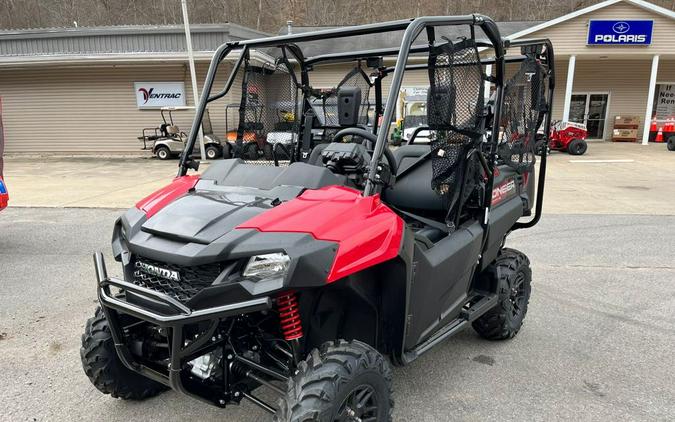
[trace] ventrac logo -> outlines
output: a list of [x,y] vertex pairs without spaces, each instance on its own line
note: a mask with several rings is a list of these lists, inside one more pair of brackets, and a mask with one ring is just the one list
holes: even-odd
[[180,275],[177,271],[164,268],[139,261],[135,263],[136,272],[141,272],[146,274],[151,275],[157,276],[169,280],[176,281],[180,281]]
[[516,187],[515,182],[512,178],[502,183],[493,189],[492,196],[492,205],[496,205],[507,197],[511,192],[515,191]]
[[149,100],[154,99],[178,99],[181,97],[181,93],[170,93],[172,92],[158,93],[154,92],[154,88],[147,89],[145,88],[139,88],[138,91],[142,94],[144,102],[143,104],[147,104]]

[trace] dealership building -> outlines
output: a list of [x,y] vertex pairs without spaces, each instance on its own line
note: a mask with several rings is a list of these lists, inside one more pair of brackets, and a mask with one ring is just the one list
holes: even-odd
[[[143,128],[158,126],[162,122],[158,107],[163,105],[194,106],[183,26],[124,26],[120,27],[71,28],[0,31],[0,100],[5,137],[5,152],[136,152],[141,145],[137,139]],[[502,36],[509,39],[550,38],[555,48],[557,82],[554,100],[553,118],[586,123],[591,139],[611,141],[616,116],[633,117],[637,124],[634,134],[637,142],[648,143],[653,120],[659,128],[675,117],[675,12],[640,0],[608,0],[546,22],[498,22]],[[264,33],[233,24],[193,25],[191,31],[196,64],[197,84],[200,91],[212,53],[221,43],[268,36]],[[235,90],[209,107],[214,132],[222,137],[234,121],[225,119],[225,106],[238,101],[239,92]],[[312,83],[321,87],[334,86],[350,70],[344,66],[325,66],[314,71]],[[404,79],[404,88],[427,88],[426,72],[410,72]],[[237,57],[231,55],[221,66],[216,86],[223,84]],[[173,113],[178,125],[187,129],[191,123],[191,110]],[[256,52],[251,59],[263,62],[273,59],[262,52]],[[377,47],[396,43],[396,37],[383,37]],[[352,46],[360,50],[368,47],[364,44]]]

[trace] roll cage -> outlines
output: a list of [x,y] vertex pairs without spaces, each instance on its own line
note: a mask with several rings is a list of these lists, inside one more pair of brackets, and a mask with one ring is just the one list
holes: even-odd
[[[358,62],[371,60],[386,57],[395,58],[395,66],[384,66],[382,59],[377,66],[369,66],[377,69],[373,76],[373,85],[375,93],[375,119],[369,129],[377,136],[363,191],[364,197],[378,193],[378,165],[388,144],[390,122],[394,121],[398,94],[387,95],[386,103],[383,99],[382,79],[390,77],[390,93],[400,92],[406,71],[431,69],[429,63],[408,63],[412,55],[428,54],[447,38],[437,36],[437,28],[466,25],[469,29],[470,36],[479,52],[487,49],[493,52],[492,57],[480,57],[478,65],[492,65],[492,74],[482,76],[495,90],[485,107],[490,109],[490,119],[486,120],[487,125],[483,129],[483,141],[478,155],[486,177],[485,192],[491,192],[493,188],[495,168],[500,161],[498,147],[503,133],[502,108],[504,103],[507,63],[521,63],[529,58],[545,65],[546,81],[545,103],[549,108],[552,103],[555,84],[553,47],[548,39],[503,40],[494,21],[484,15],[475,14],[463,16],[426,17],[287,35],[251,40],[226,43],[217,49],[211,62],[192,127],[198,127],[208,104],[225,96],[235,84],[237,73],[248,60],[252,51],[276,48],[281,51],[283,63],[289,67],[292,60],[301,75],[295,82],[300,88],[301,96],[298,100],[302,109],[297,120],[298,141],[292,153],[291,161],[301,159],[300,146],[303,142],[303,134],[310,133],[305,127],[312,122],[304,117],[313,110],[311,100],[307,94],[310,88],[310,72],[318,65],[336,63]],[[324,54],[306,57],[298,44],[325,40],[403,31],[400,47]],[[530,227],[537,223],[541,215],[546,167],[546,155],[541,153],[535,212],[530,221],[516,223],[514,229]],[[212,94],[219,64],[232,53],[239,54],[222,90]],[[197,169],[199,165],[186,154],[182,154],[179,166],[178,176],[183,176],[191,169]],[[483,226],[487,225],[491,202],[490,195],[485,195],[481,202],[484,211]],[[547,108],[540,113],[543,117],[544,133],[548,137],[551,118]],[[186,146],[186,151],[191,151],[196,141],[197,131],[191,131]],[[487,39],[479,40],[475,38],[475,27],[481,28]],[[426,36],[426,44],[413,44],[424,31]],[[511,48],[520,48],[520,54],[506,56],[506,51]]]

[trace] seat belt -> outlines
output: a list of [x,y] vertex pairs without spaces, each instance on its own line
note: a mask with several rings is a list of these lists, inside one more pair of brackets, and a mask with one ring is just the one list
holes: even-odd
[[309,158],[312,147],[311,145],[312,139],[312,129],[315,116],[314,111],[310,110],[306,112],[304,120],[304,125],[302,137],[301,150],[301,154],[300,161],[306,162]]

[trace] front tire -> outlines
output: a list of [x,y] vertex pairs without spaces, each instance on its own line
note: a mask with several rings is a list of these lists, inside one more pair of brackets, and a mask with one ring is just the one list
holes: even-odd
[[339,340],[325,344],[311,352],[305,361],[300,362],[296,375],[289,380],[287,395],[280,399],[278,412],[275,417],[275,421],[292,422],[302,422],[307,421],[330,422],[339,420],[352,421],[362,420],[366,421],[387,422],[392,420],[391,413],[393,409],[392,388],[392,374],[389,365],[383,356],[370,346],[356,340],[352,341]]
[[501,340],[513,338],[521,329],[528,307],[531,290],[531,271],[528,258],[521,252],[513,249],[503,248],[494,263],[486,269],[485,276],[491,279],[496,284],[500,302],[493,308],[472,323],[473,327],[482,337],[491,340]]
[[106,317],[101,308],[97,307],[94,317],[87,321],[84,334],[82,335],[80,353],[83,368],[85,373],[93,385],[104,394],[109,394],[113,397],[128,400],[140,400],[155,396],[168,388],[165,386],[142,376],[128,369],[120,360],[115,349],[114,343]]

